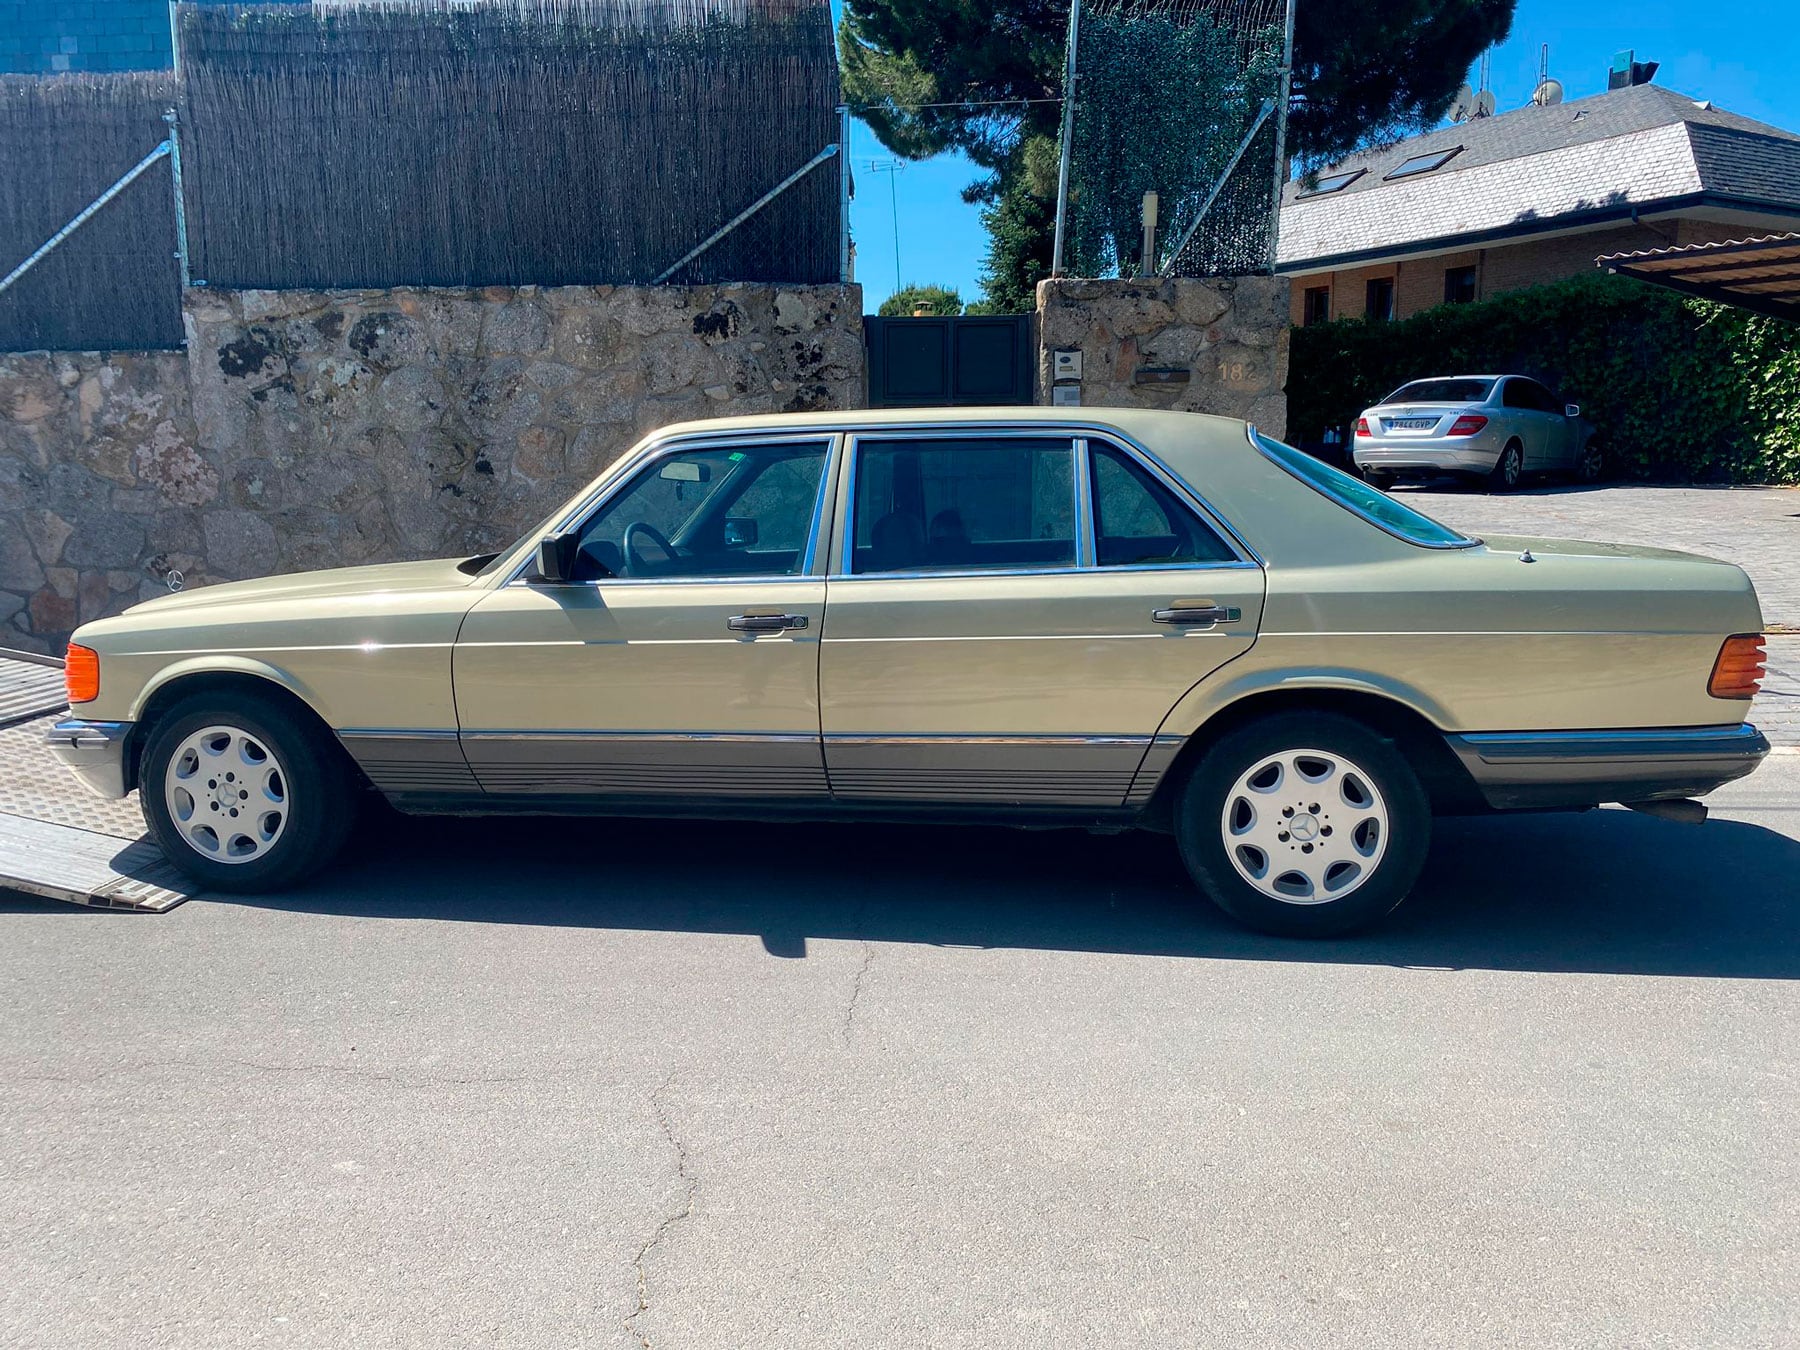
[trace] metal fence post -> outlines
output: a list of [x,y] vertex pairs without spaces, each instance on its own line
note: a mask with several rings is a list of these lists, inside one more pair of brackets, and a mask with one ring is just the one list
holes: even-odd
[[840,240],[840,284],[849,285],[852,280],[852,266],[849,212],[851,195],[850,141],[851,115],[848,105],[839,105],[838,111],[840,122],[840,137],[838,149],[839,170]]
[[1065,228],[1071,159],[1072,137],[1077,71],[1077,48],[1081,0],[1071,0],[1071,6],[1065,67],[1058,183],[1051,276],[1060,277],[1064,274]]
[[1284,46],[1277,99],[1278,103],[1274,157],[1275,161],[1272,212],[1269,231],[1268,268],[1271,275],[1276,271],[1281,201],[1287,175],[1286,150],[1286,136],[1292,77],[1293,53],[1297,0],[1286,0]]
[[163,118],[169,129],[168,142],[171,165],[176,235],[176,256],[181,287],[184,291],[192,286],[189,256],[189,248],[179,131],[178,116],[175,107],[165,110]]

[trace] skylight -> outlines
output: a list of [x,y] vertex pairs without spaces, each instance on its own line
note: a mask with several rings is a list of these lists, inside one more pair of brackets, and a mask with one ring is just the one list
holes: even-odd
[[1297,195],[1301,197],[1309,197],[1333,193],[1343,190],[1365,174],[1367,170],[1357,169],[1321,176],[1313,187],[1304,190]]
[[1430,172],[1440,167],[1460,152],[1464,147],[1456,146],[1447,149],[1420,154],[1410,157],[1384,176],[1384,180],[1391,180]]

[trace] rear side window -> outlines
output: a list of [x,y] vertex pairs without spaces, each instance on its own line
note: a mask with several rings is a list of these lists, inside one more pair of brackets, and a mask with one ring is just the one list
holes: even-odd
[[856,574],[946,570],[951,571],[1072,566],[1075,560],[1073,440],[1062,438],[863,440],[856,450],[851,571]]
[[1355,478],[1302,452],[1252,430],[1252,440],[1262,452],[1295,477],[1323,495],[1395,536],[1422,547],[1457,548],[1474,546],[1478,541],[1463,535]]
[[1096,561],[1101,566],[1122,566],[1236,561],[1236,556],[1225,542],[1144,468],[1113,446],[1095,445],[1091,462]]

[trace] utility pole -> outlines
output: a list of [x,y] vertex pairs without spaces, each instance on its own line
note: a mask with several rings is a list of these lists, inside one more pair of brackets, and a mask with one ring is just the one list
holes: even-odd
[[869,161],[867,168],[872,173],[885,173],[889,175],[890,187],[890,200],[893,222],[895,261],[895,293],[902,289],[897,206],[897,175],[907,167],[907,161],[895,159]]

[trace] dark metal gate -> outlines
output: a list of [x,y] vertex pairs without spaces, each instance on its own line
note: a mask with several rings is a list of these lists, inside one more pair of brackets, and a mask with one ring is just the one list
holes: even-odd
[[1029,405],[1035,400],[1035,349],[1032,314],[890,318],[865,317],[869,406],[877,407]]

